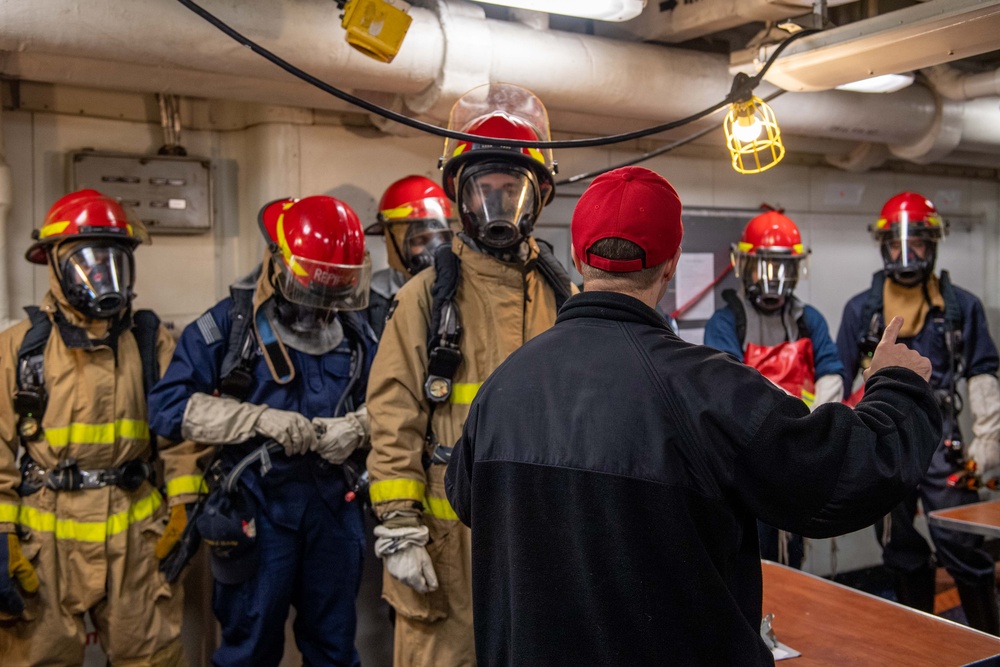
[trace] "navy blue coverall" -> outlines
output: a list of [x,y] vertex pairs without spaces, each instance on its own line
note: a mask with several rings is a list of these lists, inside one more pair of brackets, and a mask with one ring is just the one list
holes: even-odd
[[[364,542],[360,502],[345,502],[346,484],[341,467],[330,465],[313,452],[290,458],[282,452],[272,455],[273,468],[264,476],[254,464],[240,477],[257,499],[257,541],[260,557],[257,575],[240,585],[214,583],[213,608],[222,628],[222,641],[213,658],[214,665],[277,665],[283,656],[284,628],[290,606],[296,607],[295,638],[306,665],[359,665],[355,646],[355,601],[360,579]],[[307,418],[340,416],[333,413],[348,383],[352,367],[352,340],[361,339],[363,369],[345,404],[345,410],[355,410],[364,403],[368,370],[374,354],[375,339],[359,314],[340,312],[343,329],[368,333],[363,336],[348,336],[332,351],[318,357],[288,348],[296,376],[284,386],[275,382],[262,355],[256,355],[253,386],[247,402],[300,413]],[[184,329],[169,367],[149,396],[151,429],[168,438],[180,441],[183,417],[189,398],[196,392],[211,394],[217,389],[231,325],[232,298],[227,298],[208,311],[220,334],[208,336],[195,322]],[[262,440],[256,437],[244,444],[221,446],[221,459],[231,466],[258,447]]]
[[[913,525],[917,510],[917,498],[921,499],[925,512],[968,504],[979,501],[978,492],[947,486],[947,477],[956,471],[956,467],[947,461],[943,438],[919,487],[891,513],[890,537],[883,549],[883,561],[893,575],[897,595],[901,602],[933,613],[934,590],[933,561],[930,547]],[[993,559],[982,548],[983,538],[969,533],[952,531],[930,526],[930,534],[936,548],[938,560],[955,579],[969,623],[976,627],[976,608],[992,603],[996,607],[995,579]],[[989,333],[983,306],[978,297],[954,285],[952,291],[961,316],[961,357],[956,380],[984,374],[995,375],[1000,365],[997,349]],[[931,386],[942,398],[951,392],[953,366],[946,344],[947,323],[940,307],[932,306],[919,333],[915,337],[897,340],[928,358],[932,364]],[[845,396],[849,395],[861,358],[859,343],[868,332],[870,321],[862,321],[870,290],[854,296],[845,307],[837,340],[838,351],[845,370],[844,380]],[[957,420],[948,418],[949,411],[942,407],[944,437],[962,439]],[[876,524],[877,537],[883,541],[883,521]]]

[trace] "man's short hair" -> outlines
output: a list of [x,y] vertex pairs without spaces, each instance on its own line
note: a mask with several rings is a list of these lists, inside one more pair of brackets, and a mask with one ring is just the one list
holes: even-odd
[[[581,263],[583,279],[585,283],[596,280],[610,283],[617,288],[627,291],[643,290],[652,286],[662,273],[666,262],[652,267],[630,272],[611,272],[596,268],[587,264],[582,259]],[[614,237],[608,237],[595,242],[589,249],[589,254],[612,260],[644,260],[645,254],[642,248],[637,244],[625,239]]]

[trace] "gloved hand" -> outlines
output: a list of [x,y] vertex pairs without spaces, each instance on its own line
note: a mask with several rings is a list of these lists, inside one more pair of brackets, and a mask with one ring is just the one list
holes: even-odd
[[393,528],[383,525],[375,526],[374,534],[377,538],[374,545],[376,555],[384,560],[389,574],[420,593],[426,594],[438,589],[438,581],[430,557],[425,548],[429,538],[429,532],[427,526],[404,526]]
[[259,405],[238,401],[232,398],[211,396],[203,393],[195,393],[189,400],[182,420],[182,437],[196,442],[215,445],[238,444],[246,441],[255,435],[269,437],[280,443],[289,455],[302,454],[315,446],[316,436],[314,428],[308,419],[298,413],[270,408],[266,405]]
[[22,554],[18,537],[13,533],[0,534],[0,619],[7,620],[19,617],[24,610],[24,602],[17,589],[17,584],[27,593],[34,593],[38,591],[39,583],[34,567]]
[[972,429],[974,437],[967,450],[967,457],[977,463],[977,472],[982,474],[1000,465],[1000,384],[995,376],[983,374],[971,377],[968,382],[968,392],[974,420]]
[[158,540],[155,546],[154,552],[157,559],[161,560],[167,557],[174,549],[180,540],[188,522],[188,506],[184,504],[177,504],[172,507],[167,524],[163,533]]
[[301,455],[316,447],[316,432],[312,423],[304,416],[296,412],[267,408],[260,416],[254,428],[257,434],[273,439],[282,445],[288,455]]
[[363,406],[356,411],[339,418],[313,418],[312,423],[317,434],[317,443],[312,449],[329,462],[336,465],[342,464],[350,455],[353,451],[367,442],[370,434],[367,407]]

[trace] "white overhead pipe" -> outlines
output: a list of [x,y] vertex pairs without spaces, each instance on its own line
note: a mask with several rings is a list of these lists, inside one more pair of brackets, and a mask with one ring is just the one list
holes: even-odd
[[[634,19],[619,23],[594,22],[597,34],[624,39],[653,40],[674,43],[682,42],[758,21],[775,21],[808,14],[814,7],[813,0],[699,0],[695,2],[675,2],[668,10],[660,0],[649,0],[642,14]],[[856,0],[828,0],[827,5],[834,6],[849,4]]]
[[[353,51],[345,42],[330,0],[302,0],[280,3],[251,0],[237,3],[206,0],[205,4],[241,32],[318,77],[344,88],[400,95],[399,109],[442,122],[455,99],[472,87],[490,81],[505,81],[530,87],[547,105],[555,118],[607,117],[606,132],[617,131],[615,126],[677,119],[717,102],[728,93],[731,81],[725,56],[550,30],[537,30],[515,23],[486,19],[480,6],[462,2],[439,2],[432,10],[412,7],[413,24],[396,60],[387,66]],[[272,104],[343,108],[343,104],[296,80],[229,39],[177,3],[167,1],[122,3],[118,0],[6,0],[0,4],[0,52],[0,71],[38,80],[189,95],[251,100]],[[950,102],[917,85],[894,94],[870,95],[837,91],[782,96],[774,105],[782,127],[787,133],[892,145],[894,154],[918,161],[938,158],[951,150],[1000,153],[1000,110],[995,106]],[[572,131],[575,127],[554,125],[552,129]]]
[[969,100],[983,97],[1000,96],[1000,69],[981,73],[964,73],[949,65],[940,65],[922,70],[934,88],[944,97],[954,100]]

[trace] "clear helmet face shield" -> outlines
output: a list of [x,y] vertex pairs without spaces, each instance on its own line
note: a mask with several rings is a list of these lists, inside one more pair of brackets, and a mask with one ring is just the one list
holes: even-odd
[[898,284],[909,287],[915,286],[927,279],[933,270],[936,258],[936,242],[941,235],[910,223],[903,212],[901,221],[879,234],[880,246],[885,272]]
[[75,243],[67,249],[60,266],[62,288],[67,301],[76,309],[88,317],[99,319],[109,319],[121,313],[128,307],[133,295],[134,266],[132,253],[129,248],[112,242]]
[[360,310],[367,307],[371,277],[371,259],[366,251],[363,263],[359,265],[347,265],[327,263],[292,255],[286,261],[279,253],[273,258],[276,269],[274,278],[275,286],[286,301],[297,306],[295,310],[301,314],[312,312],[320,319],[329,319],[325,314],[340,310]]
[[769,312],[775,311],[783,307],[787,299],[792,296],[800,275],[807,272],[807,259],[803,256],[791,256],[787,253],[758,251],[754,254],[741,254],[735,264],[737,277],[741,279],[748,298],[760,309]]
[[413,276],[432,265],[435,251],[441,246],[450,244],[453,236],[453,231],[447,219],[428,218],[396,223],[387,225],[389,234],[404,264]]
[[529,170],[516,166],[485,163],[469,165],[461,174],[458,201],[463,228],[472,238],[490,248],[505,249],[514,247],[527,238],[532,231],[537,213],[538,186],[534,176]]

